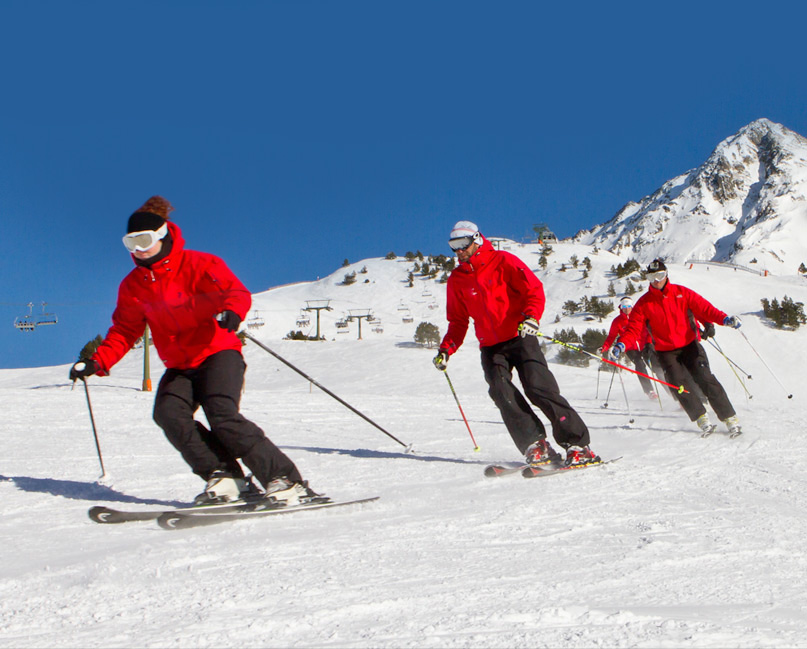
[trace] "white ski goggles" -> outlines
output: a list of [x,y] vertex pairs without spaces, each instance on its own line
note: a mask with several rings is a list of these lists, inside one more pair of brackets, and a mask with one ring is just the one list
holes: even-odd
[[665,270],[645,274],[650,282],[663,281],[667,276],[667,271]]
[[472,236],[467,236],[449,240],[449,244],[450,248],[454,251],[461,251],[466,249],[475,242],[476,237]]
[[149,230],[130,233],[124,236],[122,240],[126,248],[131,252],[142,251],[146,251],[153,247],[155,244],[166,236],[168,232],[167,224],[163,224],[158,230]]

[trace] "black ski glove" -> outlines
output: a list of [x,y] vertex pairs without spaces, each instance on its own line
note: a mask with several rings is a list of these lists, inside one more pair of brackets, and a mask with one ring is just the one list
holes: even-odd
[[701,333],[702,339],[706,340],[707,339],[715,335],[715,324],[710,322],[705,324],[703,329]]
[[78,379],[84,379],[97,373],[100,368],[94,360],[89,359],[85,360],[81,360],[77,362],[71,367],[69,375],[70,380],[75,381]]
[[216,318],[218,326],[230,332],[235,332],[239,327],[242,321],[239,315],[229,309],[217,314]]

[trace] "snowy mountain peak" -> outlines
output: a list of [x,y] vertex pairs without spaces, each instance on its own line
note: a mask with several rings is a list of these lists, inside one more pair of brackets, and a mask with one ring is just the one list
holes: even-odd
[[644,264],[657,257],[680,263],[693,259],[734,263],[780,274],[793,274],[807,258],[807,139],[779,124],[763,118],[750,123],[719,144],[701,166],[668,181],[654,193],[638,202],[629,202],[607,223],[577,234],[575,241],[599,246],[617,254],[629,254]]

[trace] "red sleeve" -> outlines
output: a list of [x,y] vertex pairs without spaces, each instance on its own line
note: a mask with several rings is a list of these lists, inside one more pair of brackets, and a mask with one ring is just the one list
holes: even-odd
[[696,319],[702,323],[710,322],[722,325],[728,314],[718,309],[699,294],[683,286],[682,288],[687,297],[689,307]]
[[644,334],[647,332],[646,317],[642,300],[639,300],[633,308],[628,318],[627,324],[623,329],[620,335],[620,342],[624,344],[626,349],[637,349],[640,341],[644,339]]
[[609,349],[621,331],[622,325],[619,321],[619,315],[612,322],[609,331],[608,335],[605,340],[602,346],[603,350]]
[[447,308],[446,313],[449,324],[447,332],[440,345],[440,349],[446,351],[450,355],[456,352],[462,344],[467,333],[469,322],[469,315],[463,303],[459,298],[457,294],[456,282],[449,277],[447,289]]
[[112,325],[108,331],[104,340],[91,358],[100,366],[99,376],[104,376],[108,374],[110,369],[129,351],[137,340],[144,334],[146,323],[145,315],[137,301],[133,299],[126,287],[126,280],[119,287],[117,304],[112,316]]

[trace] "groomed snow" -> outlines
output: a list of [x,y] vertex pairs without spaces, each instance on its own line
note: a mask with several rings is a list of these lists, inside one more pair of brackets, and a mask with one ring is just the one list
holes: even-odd
[[[377,259],[356,264],[358,283],[339,287],[346,268],[323,280],[260,293],[254,303],[268,324],[249,332],[415,449],[413,455],[251,343],[244,350],[249,366],[242,410],[295,460],[313,487],[338,499],[381,495],[374,504],[180,531],[162,531],[154,522],[102,527],[88,520],[86,510],[97,503],[138,508],[170,506],[193,497],[202,487],[150,419],[153,394],[141,392],[142,350],[133,350],[107,378],[90,378],[89,389],[108,476],[102,482],[83,387],[67,382],[68,366],[0,371],[0,395],[4,408],[3,455],[0,484],[4,513],[1,526],[0,647],[807,647],[804,540],[807,536],[803,383],[807,329],[786,333],[772,329],[761,317],[759,298],[788,296],[807,303],[807,282],[801,277],[765,277],[712,266],[671,266],[672,281],[687,285],[745,323],[739,332],[718,327],[718,344],[753,378],[745,380],[750,400],[727,362],[707,344],[711,363],[737,408],[746,433],[734,441],[721,433],[704,440],[666,394],[660,405],[646,400],[635,377],[622,372],[609,390],[610,373],[551,364],[562,390],[590,426],[593,450],[617,463],[575,474],[528,481],[516,476],[491,481],[481,474],[487,462],[517,460],[517,454],[487,394],[472,333],[448,370],[481,449],[476,453],[444,377],[430,365],[434,351],[412,345],[415,325],[427,319],[444,329],[444,285],[418,278],[414,289],[404,283],[409,263]],[[542,330],[609,326],[575,317],[552,322],[565,300],[606,293],[609,267],[621,259],[581,246],[558,244],[543,277],[549,299]],[[334,299],[333,320],[351,308],[373,308],[385,331],[338,334],[329,320],[324,343],[280,341],[291,328],[305,299]],[[561,273],[556,268],[573,254],[590,255],[595,267],[587,281],[578,270]],[[536,247],[507,244],[537,268]],[[783,384],[776,381],[740,333],[744,333]],[[415,320],[404,324],[396,308],[404,302]],[[152,361],[155,384],[161,367],[155,354]]]

